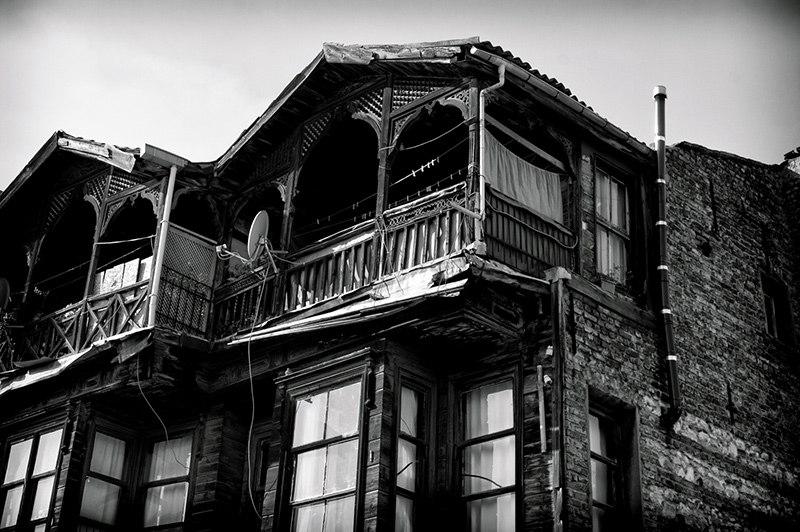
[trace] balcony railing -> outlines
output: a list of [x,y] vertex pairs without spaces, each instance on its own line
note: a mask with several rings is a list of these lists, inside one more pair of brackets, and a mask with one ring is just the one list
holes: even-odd
[[15,345],[15,355],[17,360],[42,358],[46,357],[54,359],[74,354],[88,347],[93,343],[146,326],[149,288],[149,279],[123,288],[91,297],[36,320],[17,334],[11,334]]
[[560,266],[571,269],[573,265],[576,239],[570,230],[556,222],[539,215],[508,198],[490,192],[487,196],[487,214],[484,225],[484,229],[488,255],[523,272],[536,277],[544,277],[544,270],[554,266]]

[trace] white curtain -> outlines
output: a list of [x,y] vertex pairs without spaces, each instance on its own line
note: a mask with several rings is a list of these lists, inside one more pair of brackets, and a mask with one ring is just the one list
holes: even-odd
[[513,403],[512,380],[482,387],[467,393],[465,401],[465,439],[470,439],[507,429],[513,427]]
[[487,182],[498,191],[514,199],[533,210],[558,222],[563,222],[563,211],[560,180],[560,175],[539,168],[528,163],[508,150],[487,131],[486,133],[485,156],[483,171]]
[[189,470],[191,455],[192,436],[188,434],[178,439],[173,439],[155,443],[151,454],[147,477],[147,481],[153,481],[182,476],[187,475]]
[[98,432],[95,436],[94,444],[90,466],[90,470],[117,479],[121,479],[124,465],[126,442],[117,438]]

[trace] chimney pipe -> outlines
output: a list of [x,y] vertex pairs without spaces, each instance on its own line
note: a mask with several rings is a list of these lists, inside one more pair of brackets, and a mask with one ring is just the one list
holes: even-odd
[[662,309],[661,311],[664,330],[669,384],[670,407],[664,415],[664,421],[668,424],[672,424],[677,421],[681,414],[681,405],[680,386],[678,372],[678,360],[675,347],[672,314],[669,298],[669,280],[667,234],[667,220],[666,162],[665,113],[666,87],[657,85],[654,90],[655,110],[655,143],[657,155],[657,178],[656,182],[658,205],[656,232],[659,244],[659,262],[657,268],[660,280]]

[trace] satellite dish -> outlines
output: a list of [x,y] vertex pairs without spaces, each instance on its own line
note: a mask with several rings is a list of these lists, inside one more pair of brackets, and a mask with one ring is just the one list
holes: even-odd
[[265,210],[261,210],[256,215],[251,225],[248,237],[247,249],[249,258],[254,261],[260,253],[259,246],[266,246],[266,237],[269,227],[269,219],[268,214]]
[[10,293],[10,286],[8,281],[4,278],[0,278],[0,310],[5,310],[9,301]]

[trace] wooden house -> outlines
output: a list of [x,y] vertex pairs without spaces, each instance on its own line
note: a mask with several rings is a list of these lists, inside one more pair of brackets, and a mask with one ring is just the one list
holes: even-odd
[[[705,500],[704,515],[727,515],[753,530],[797,522],[799,458],[777,433],[760,442],[729,427],[726,411],[695,404],[704,382],[692,355],[677,369],[682,349],[692,350],[690,334],[672,336],[665,258],[668,249],[682,260],[698,250],[664,231],[664,168],[658,153],[594,112],[563,85],[492,43],[468,40],[381,46],[324,44],[322,51],[215,162],[195,163],[154,146],[131,150],[56,132],[0,198],[1,272],[11,293],[0,314],[1,531],[231,530],[332,531],[701,530],[696,500]],[[794,240],[776,239],[768,278],[780,280],[772,334],[758,321],[759,342],[779,342],[784,355],[760,374],[764,383],[781,374],[781,391],[797,385],[793,288],[790,265]],[[675,305],[691,314],[710,298],[703,285]],[[732,371],[721,405],[734,402],[748,376]],[[692,221],[705,200],[693,198],[672,211]],[[776,409],[797,421],[798,399],[785,393]],[[797,173],[765,166],[753,172],[792,181]],[[669,170],[693,183],[694,167],[689,163]],[[725,366],[704,365],[708,375],[723,375]],[[763,311],[756,282],[756,312]]]

